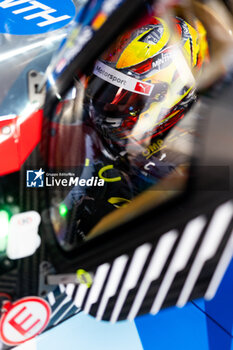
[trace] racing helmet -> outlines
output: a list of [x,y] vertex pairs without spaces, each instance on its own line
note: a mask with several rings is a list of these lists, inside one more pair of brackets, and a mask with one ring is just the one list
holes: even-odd
[[117,39],[105,52],[95,64],[92,75],[88,77],[85,102],[91,119],[94,125],[99,131],[113,151],[122,151],[125,147],[129,149],[129,144],[143,144],[143,146],[157,136],[163,134],[181,119],[195,98],[195,81],[204,62],[208,60],[208,46],[205,29],[200,20],[194,18],[192,26],[180,17],[173,17],[167,20],[157,17],[150,17],[120,35]]

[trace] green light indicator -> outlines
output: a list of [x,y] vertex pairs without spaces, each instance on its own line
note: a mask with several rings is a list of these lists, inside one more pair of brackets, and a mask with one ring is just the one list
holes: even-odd
[[59,207],[59,212],[61,217],[65,217],[68,213],[68,209],[66,205],[65,204],[61,204]]
[[7,240],[7,238],[9,230],[9,223],[10,219],[9,214],[8,212],[4,210],[0,210],[0,252],[2,252],[6,250]]

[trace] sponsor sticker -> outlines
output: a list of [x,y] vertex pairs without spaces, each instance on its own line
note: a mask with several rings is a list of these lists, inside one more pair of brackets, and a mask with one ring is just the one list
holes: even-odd
[[75,6],[71,0],[61,1],[42,0],[38,1],[22,0],[4,0],[0,2],[0,14],[1,18],[0,27],[0,32],[5,33],[19,35],[30,35],[41,34],[61,28],[69,23],[75,17]]
[[93,73],[100,78],[114,85],[129,91],[148,96],[151,94],[153,88],[153,84],[147,83],[128,76],[112,68],[100,61],[97,61],[95,65]]
[[5,344],[10,345],[18,345],[23,343],[28,340],[33,338],[42,332],[48,324],[50,319],[51,312],[49,304],[43,299],[38,297],[28,297],[21,299],[12,304],[8,305],[8,310],[3,315],[0,322],[0,335],[1,339]]

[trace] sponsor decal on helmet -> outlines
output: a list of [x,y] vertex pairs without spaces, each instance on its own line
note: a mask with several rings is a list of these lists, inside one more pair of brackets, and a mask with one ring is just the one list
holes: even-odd
[[151,94],[153,88],[153,84],[147,83],[128,76],[112,68],[100,61],[97,61],[95,65],[93,73],[100,78],[116,86],[132,92],[148,96]]
[[52,2],[48,0],[35,1],[25,0],[4,0],[0,2],[0,13],[2,17],[7,19],[5,21],[1,21],[0,28],[0,32],[18,35],[28,35],[41,34],[61,28],[70,22],[75,17],[75,6],[71,0]]
[[159,71],[162,69],[166,68],[172,61],[172,57],[171,53],[167,52],[166,53],[162,53],[156,56],[156,59],[152,64],[153,69],[155,69]]
[[149,94],[151,90],[151,86],[149,84],[140,82],[137,82],[135,86],[135,91],[140,92],[138,93]]

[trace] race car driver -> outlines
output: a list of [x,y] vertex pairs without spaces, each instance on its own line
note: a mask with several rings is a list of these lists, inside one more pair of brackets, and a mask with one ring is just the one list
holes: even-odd
[[[166,176],[179,165],[185,163],[185,157],[171,156],[166,149],[166,144],[170,143],[170,149],[173,140],[191,132],[191,125],[187,125],[188,131],[180,130],[174,127],[185,115],[196,98],[195,91],[195,79],[199,74],[204,62],[208,60],[208,47],[205,30],[201,22],[195,19],[191,25],[180,17],[173,17],[166,20],[148,15],[143,17],[143,21],[135,25],[119,36],[116,40],[95,63],[92,73],[81,82],[77,82],[76,106],[81,104],[83,108],[81,117],[76,115],[77,119],[83,119],[82,130],[84,142],[85,166],[79,167],[78,175],[83,179],[98,178],[104,180],[101,186],[74,186],[71,191],[62,198],[57,199],[57,210],[53,208],[52,213],[52,218],[60,242],[66,242],[68,249],[76,244],[78,240],[83,240],[94,225],[103,217],[114,209],[127,204],[133,198]],[[69,216],[64,218],[59,215],[59,209],[61,205],[66,207]],[[56,118],[62,120],[66,114],[61,107],[60,114]],[[68,222],[72,223],[67,229]]]

